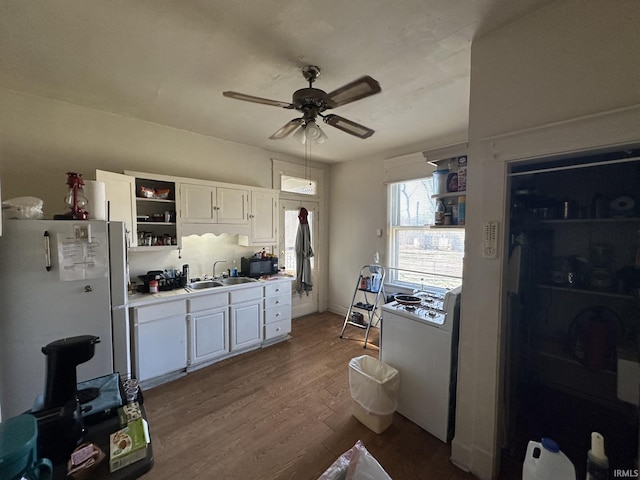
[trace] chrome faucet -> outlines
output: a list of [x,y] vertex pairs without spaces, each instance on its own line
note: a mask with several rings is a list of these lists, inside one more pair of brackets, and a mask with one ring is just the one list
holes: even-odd
[[213,276],[215,279],[216,275],[215,271],[217,263],[226,263],[226,260],[221,260],[223,261],[215,261],[213,264]]

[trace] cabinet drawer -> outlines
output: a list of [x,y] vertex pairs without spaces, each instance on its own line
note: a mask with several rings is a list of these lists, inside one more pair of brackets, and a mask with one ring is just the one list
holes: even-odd
[[166,302],[148,306],[134,308],[135,314],[134,316],[136,323],[142,323],[176,315],[186,315],[186,303],[184,299],[180,301]]
[[275,283],[268,284],[264,287],[265,291],[265,297],[275,296],[291,292],[291,281],[279,281]]
[[287,319],[265,325],[265,336],[264,340],[268,340],[274,338],[285,335],[291,332],[291,318]]
[[281,305],[279,306],[272,307],[265,309],[265,324],[268,324],[276,322],[287,319],[290,320],[291,318],[291,305]]
[[207,310],[215,308],[227,306],[229,302],[228,296],[228,292],[220,292],[220,293],[198,296],[187,300],[189,312],[194,312]]
[[261,299],[263,294],[263,290],[261,286],[256,286],[256,287],[240,289],[234,290],[230,292],[231,302],[233,304],[241,303],[253,300]]
[[265,309],[273,307],[277,307],[283,305],[291,305],[291,297],[290,293],[287,293],[283,295],[274,296],[265,298]]

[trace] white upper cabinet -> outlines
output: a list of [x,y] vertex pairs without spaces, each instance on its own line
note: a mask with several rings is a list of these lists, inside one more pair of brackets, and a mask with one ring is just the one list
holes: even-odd
[[214,221],[215,216],[214,203],[215,188],[204,185],[200,185],[180,184],[181,198],[181,219],[183,222],[204,223],[210,223]]
[[277,240],[278,210],[277,206],[278,194],[276,191],[257,191],[255,190],[251,192],[251,210],[249,217],[251,228],[250,234],[251,244],[275,244]]
[[248,224],[248,207],[249,191],[244,189],[217,187],[216,192],[217,219],[218,223],[231,224]]
[[[277,244],[278,210],[277,206],[279,192],[274,190],[193,179],[171,177],[140,172],[126,171],[122,174],[96,170],[96,179],[105,183],[107,199],[110,203],[110,219],[125,222],[130,247],[147,250],[180,248],[182,235],[213,233],[238,234],[240,244],[265,246]],[[162,195],[148,195],[159,191]]]
[[96,180],[105,183],[105,192],[109,207],[109,220],[114,221],[124,221],[129,246],[137,246],[137,237],[135,233],[135,225],[134,220],[136,216],[136,207],[135,178],[131,176],[100,170],[96,170]]
[[249,191],[245,189],[182,183],[180,187],[182,203],[181,216],[182,222],[191,223],[212,223],[244,225],[248,224],[248,205]]

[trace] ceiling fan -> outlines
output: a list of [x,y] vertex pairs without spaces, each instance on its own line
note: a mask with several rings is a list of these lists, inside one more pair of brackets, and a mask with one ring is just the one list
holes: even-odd
[[327,137],[316,124],[316,117],[321,117],[324,122],[347,133],[363,139],[370,137],[374,132],[374,130],[340,116],[333,114],[322,115],[324,111],[338,107],[380,92],[381,90],[379,83],[370,76],[364,76],[339,88],[328,93],[313,87],[314,82],[320,74],[320,67],[311,65],[303,68],[302,73],[309,84],[308,88],[299,89],[293,93],[293,98],[291,103],[263,98],[232,91],[224,91],[223,95],[230,98],[290,109],[294,109],[302,113],[302,117],[292,119],[268,138],[273,139],[283,139],[297,129],[294,136],[304,143],[309,139],[321,144]]

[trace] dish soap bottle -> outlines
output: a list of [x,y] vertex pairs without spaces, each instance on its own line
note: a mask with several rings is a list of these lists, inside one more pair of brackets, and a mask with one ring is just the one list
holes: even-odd
[[608,478],[609,463],[608,458],[605,453],[604,443],[604,439],[603,435],[597,432],[592,432],[591,437],[591,448],[588,452],[586,480],[607,480]]
[[236,260],[233,260],[233,266],[231,274],[232,277],[236,277],[238,276],[238,272],[237,267]]

